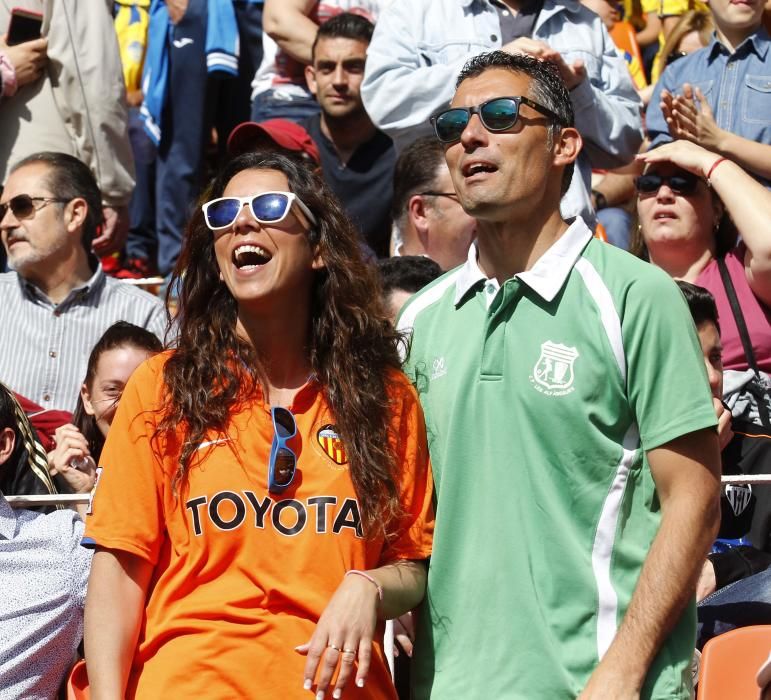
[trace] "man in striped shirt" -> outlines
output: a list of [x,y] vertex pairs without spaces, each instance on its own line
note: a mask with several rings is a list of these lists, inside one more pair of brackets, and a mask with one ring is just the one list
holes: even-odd
[[715,415],[693,324],[681,294],[666,273],[596,239],[579,217],[570,224],[561,218],[558,206],[581,146],[567,89],[553,67],[530,57],[495,52],[472,59],[461,73],[450,108],[436,116],[435,125],[461,205],[477,222],[477,236],[466,263],[420,291],[404,308],[398,326],[414,329],[406,370],[414,379],[423,405],[436,488],[436,523],[426,602],[420,609],[413,660],[413,696],[419,700],[465,697],[579,699],[690,698],[689,664],[695,643],[694,583],[719,521],[719,461]]
[[85,372],[88,357],[93,346],[107,328],[119,319],[146,328],[162,338],[166,323],[165,310],[160,300],[141,290],[107,277],[91,251],[91,242],[103,223],[101,195],[93,175],[83,163],[71,155],[43,151],[25,158],[13,167],[0,198],[0,233],[12,272],[0,274],[0,380],[15,391],[47,409],[73,410]]

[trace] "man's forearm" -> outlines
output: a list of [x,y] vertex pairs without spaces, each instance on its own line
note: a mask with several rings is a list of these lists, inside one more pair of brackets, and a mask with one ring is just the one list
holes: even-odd
[[698,507],[688,503],[672,504],[676,510],[664,515],[659,529],[644,565],[629,607],[616,635],[600,665],[612,667],[625,676],[636,689],[641,689],[651,663],[687,605],[694,597],[695,585],[704,559],[715,537],[719,520],[719,512],[715,503]]
[[308,65],[311,61],[311,49],[319,26],[307,16],[313,4],[301,0],[294,0],[290,3],[285,0],[270,0],[265,3],[263,19],[263,27],[265,32],[274,39],[281,49],[294,59]]
[[720,518],[720,458],[716,432],[710,429],[702,429],[676,439],[647,453],[648,460],[661,505],[661,524],[642,567],[638,582],[624,617],[614,638],[591,677],[581,698],[638,698],[651,664],[665,640],[677,623],[687,603],[695,598],[695,585],[707,552],[717,532]]

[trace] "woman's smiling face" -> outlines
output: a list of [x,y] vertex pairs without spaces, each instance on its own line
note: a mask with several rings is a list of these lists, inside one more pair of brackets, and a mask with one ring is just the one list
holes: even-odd
[[[278,223],[264,225],[255,219],[248,205],[242,206],[233,224],[226,229],[213,231],[215,254],[221,278],[241,308],[262,303],[278,294],[309,294],[315,270],[323,265],[311,248],[307,234],[310,224],[295,201],[286,217]],[[286,176],[281,171],[265,169],[248,169],[238,173],[227,183],[222,197],[245,197],[267,192],[290,192]]]

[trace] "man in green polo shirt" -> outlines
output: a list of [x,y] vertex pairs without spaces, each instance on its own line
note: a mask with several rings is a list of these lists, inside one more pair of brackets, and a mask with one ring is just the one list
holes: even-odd
[[436,529],[426,599],[419,614],[413,670],[415,698],[452,699],[689,698],[695,631],[694,592],[696,576],[718,526],[719,460],[714,411],[696,336],[685,302],[673,281],[661,271],[595,239],[580,218],[569,225],[560,216],[559,203],[581,146],[569,94],[555,68],[532,58],[495,52],[472,59],[461,72],[451,107],[434,121],[462,207],[478,220],[478,237],[465,265],[445,275],[414,297],[402,313],[399,327],[414,330],[406,368],[417,386],[425,412],[437,494]]

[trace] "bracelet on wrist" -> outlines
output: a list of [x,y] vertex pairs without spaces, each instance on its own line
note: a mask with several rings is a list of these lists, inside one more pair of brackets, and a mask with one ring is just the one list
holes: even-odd
[[366,579],[372,583],[376,587],[379,599],[382,603],[383,597],[383,589],[374,577],[363,571],[357,570],[350,570],[346,572],[345,576],[353,575],[357,575]]
[[709,170],[706,177],[707,181],[709,182],[713,173],[718,166],[723,162],[728,160],[724,157],[719,157],[712,165]]

